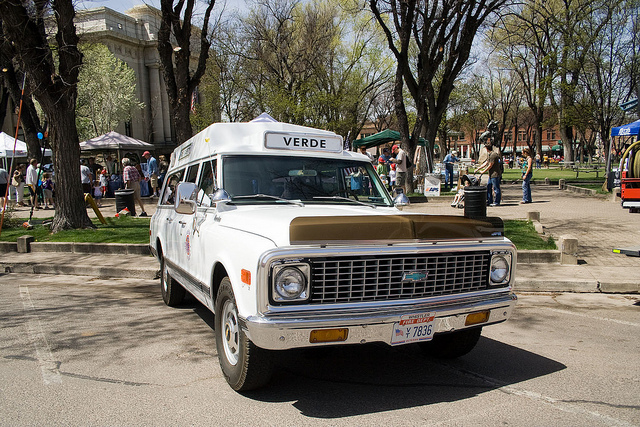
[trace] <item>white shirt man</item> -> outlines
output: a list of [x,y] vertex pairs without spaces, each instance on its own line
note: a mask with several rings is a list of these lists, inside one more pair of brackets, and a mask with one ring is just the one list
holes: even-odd
[[38,183],[38,173],[36,168],[37,164],[37,159],[32,159],[28,168],[26,172],[25,182],[29,189],[31,202],[36,209],[40,209],[37,199],[37,195],[36,191]]
[[390,160],[396,164],[396,171],[397,175],[396,180],[396,186],[400,187],[404,187],[406,182],[407,170],[407,156],[404,150],[402,150],[398,144],[392,146],[392,153],[396,156]]

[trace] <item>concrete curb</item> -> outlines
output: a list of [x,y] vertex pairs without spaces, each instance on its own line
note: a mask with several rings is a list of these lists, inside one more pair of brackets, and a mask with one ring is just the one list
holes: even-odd
[[30,245],[31,252],[68,252],[73,253],[96,254],[149,255],[150,251],[148,244],[129,244],[107,243],[85,243],[63,242],[35,242]]
[[0,262],[0,271],[7,273],[36,274],[49,274],[72,275],[97,277],[105,279],[114,278],[149,279],[153,279],[157,277],[158,267],[150,266],[138,266],[134,268],[115,266],[99,267],[101,266],[81,266],[69,264],[65,265],[55,264],[48,264],[26,261],[28,262]]

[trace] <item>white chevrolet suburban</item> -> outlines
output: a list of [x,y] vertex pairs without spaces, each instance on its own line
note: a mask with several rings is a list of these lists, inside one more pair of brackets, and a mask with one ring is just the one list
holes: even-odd
[[187,291],[215,313],[215,336],[220,365],[229,385],[237,391],[258,388],[270,380],[274,352],[291,348],[383,342],[392,345],[415,343],[435,357],[456,357],[468,353],[478,341],[482,327],[507,320],[517,300],[512,291],[516,261],[516,248],[504,235],[500,218],[472,219],[461,216],[444,216],[403,213],[398,209],[366,156],[343,150],[343,138],[331,132],[271,121],[213,124],[174,150],[156,211],[151,220],[150,248],[161,264],[161,294],[167,306],[179,305]]

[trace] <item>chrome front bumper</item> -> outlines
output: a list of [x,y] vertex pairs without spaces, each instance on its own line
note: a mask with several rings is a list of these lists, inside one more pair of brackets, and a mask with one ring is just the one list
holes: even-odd
[[[278,350],[325,345],[360,344],[374,342],[390,343],[395,322],[399,322],[401,315],[429,312],[436,312],[436,317],[434,323],[435,333],[449,332],[476,326],[483,326],[508,320],[516,304],[517,298],[513,293],[504,293],[487,298],[471,300],[463,300],[458,303],[443,306],[419,305],[409,308],[389,307],[379,310],[369,310],[362,312],[352,311],[304,313],[282,315],[270,317],[262,316],[251,316],[241,320],[243,329],[251,341],[259,347],[272,350]],[[348,328],[348,335],[346,341],[323,343],[310,343],[310,334],[313,329]],[[489,321],[477,325],[465,326],[467,314],[490,310]]]

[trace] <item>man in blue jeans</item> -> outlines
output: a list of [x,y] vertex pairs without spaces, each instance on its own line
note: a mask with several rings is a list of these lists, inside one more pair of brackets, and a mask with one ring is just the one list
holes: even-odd
[[453,178],[454,164],[460,160],[457,157],[457,152],[454,150],[445,156],[443,161],[445,168],[445,191],[453,187]]
[[499,206],[501,202],[501,191],[500,186],[502,171],[500,159],[499,150],[494,150],[491,140],[487,140],[485,144],[488,154],[487,160],[475,171],[480,173],[480,177],[487,171],[489,180],[487,186],[487,205],[492,206]]

